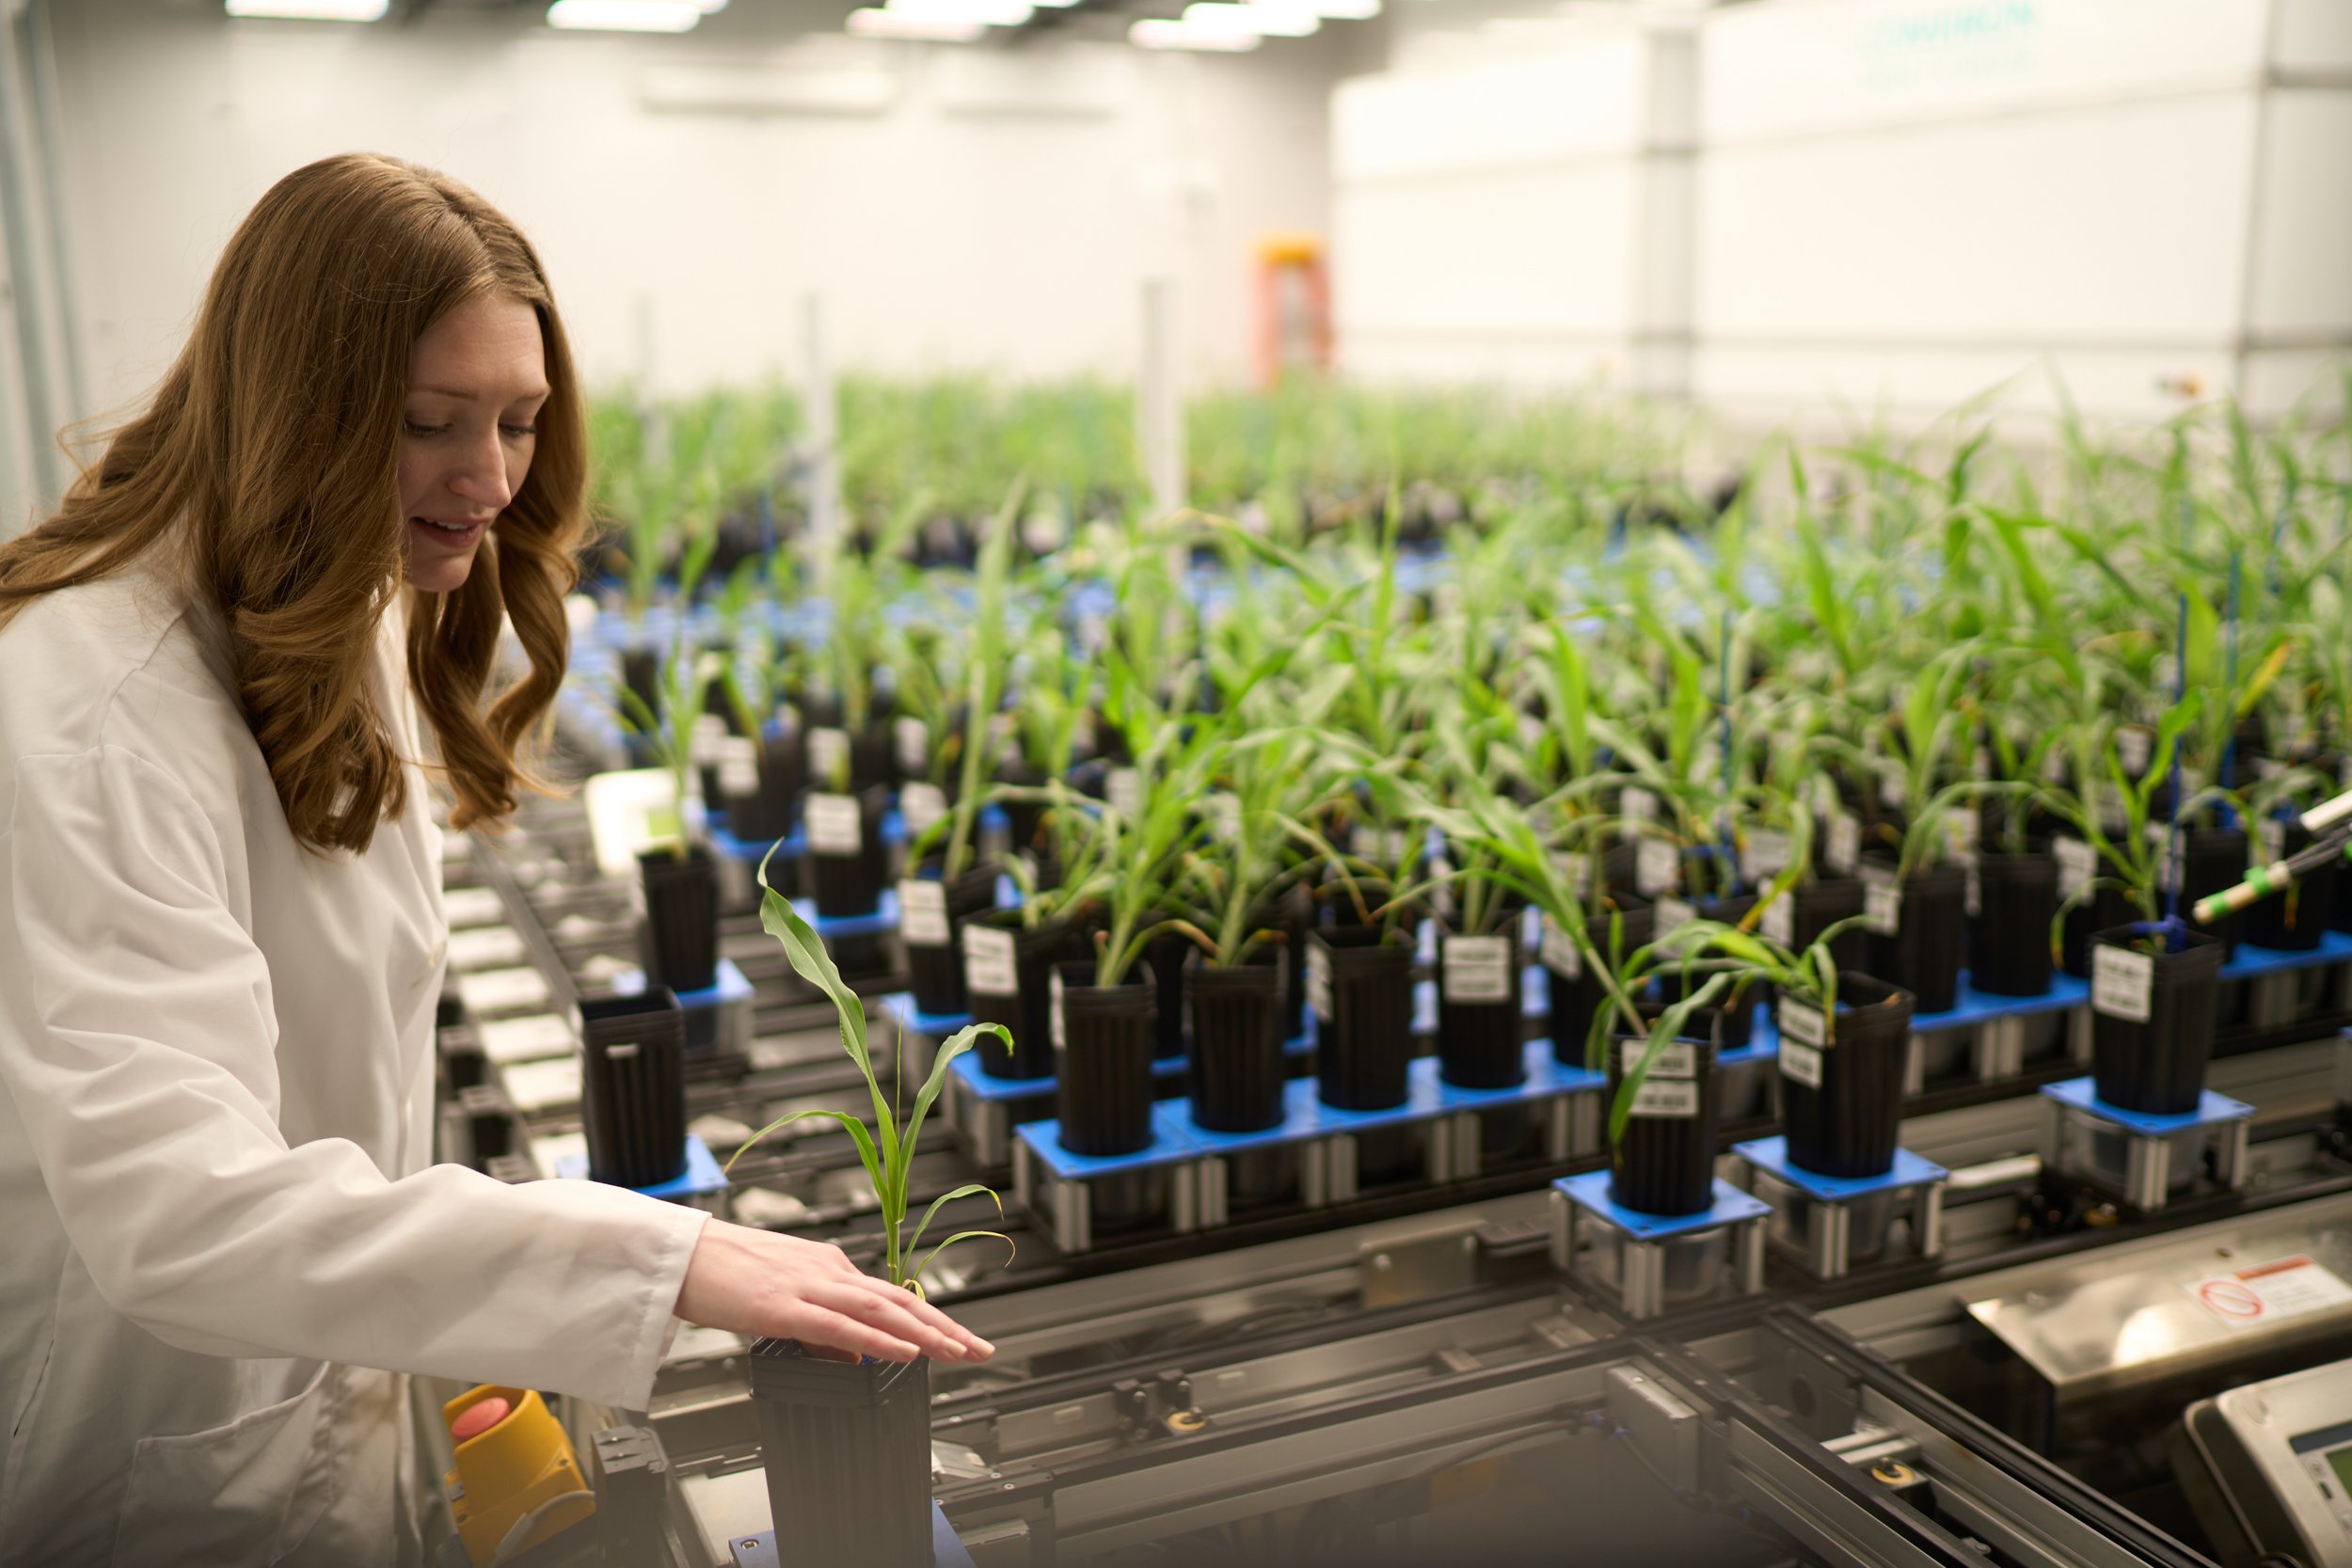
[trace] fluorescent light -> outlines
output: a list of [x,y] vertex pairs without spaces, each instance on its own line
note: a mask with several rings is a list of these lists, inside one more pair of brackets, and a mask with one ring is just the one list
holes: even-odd
[[365,23],[379,20],[387,11],[389,0],[226,0],[226,13],[232,18],[332,21]]
[[1314,11],[1302,5],[1277,4],[1270,0],[1197,0],[1186,7],[1182,19],[1187,26],[1228,32],[1252,33],[1264,37],[1303,37],[1314,33],[1321,24]]
[[695,27],[705,11],[698,0],[554,0],[546,13],[547,24],[559,29],[681,33]]
[[1141,19],[1132,24],[1129,34],[1130,42],[1139,47],[1156,49],[1244,52],[1260,47],[1261,35],[1216,25],[1195,25],[1188,22],[1165,19]]
[[1340,20],[1354,21],[1368,20],[1380,14],[1382,8],[1381,0],[1311,0],[1311,8],[1318,16],[1327,20]]
[[916,40],[940,42],[972,42],[985,31],[985,24],[973,20],[950,21],[876,8],[863,8],[850,12],[845,24],[847,32],[857,37]]
[[1030,0],[886,0],[885,8],[891,14],[938,22],[1016,27],[1027,23],[1035,12]]

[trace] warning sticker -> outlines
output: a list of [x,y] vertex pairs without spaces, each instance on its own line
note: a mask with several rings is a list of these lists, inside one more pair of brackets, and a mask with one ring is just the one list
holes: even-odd
[[2306,1256],[2298,1255],[2183,1285],[2208,1312],[2231,1328],[2252,1328],[2294,1317],[2352,1306],[2352,1285]]

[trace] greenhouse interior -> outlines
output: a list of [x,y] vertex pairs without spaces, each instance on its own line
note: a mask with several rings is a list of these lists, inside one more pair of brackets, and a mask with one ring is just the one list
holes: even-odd
[[0,0],[0,1566],[314,1563],[391,1568],[2352,1568],[2352,7],[2342,0]]

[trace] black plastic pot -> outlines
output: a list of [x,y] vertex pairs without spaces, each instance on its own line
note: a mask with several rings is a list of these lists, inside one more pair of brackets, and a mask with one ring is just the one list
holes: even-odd
[[621,657],[622,686],[643,704],[645,711],[659,718],[665,706],[661,677],[661,658],[659,650],[649,647],[633,647],[623,650]]
[[1525,1080],[1522,974],[1518,915],[1513,913],[1501,932],[1484,938],[1440,933],[1438,942],[1437,1047],[1441,1079],[1454,1086],[1474,1089],[1512,1088]]
[[1168,1005],[1157,1007],[1152,1051],[1155,1059],[1171,1060],[1184,1056],[1185,1045],[1185,1015],[1179,999],[1184,995],[1184,977],[1188,958],[1200,950],[1188,936],[1167,931],[1146,943],[1140,963],[1150,976],[1155,998],[1165,998]]
[[1785,996],[1780,999],[1780,1085],[1788,1152],[1791,1163],[1807,1171],[1845,1180],[1883,1176],[1891,1168],[1899,1139],[1903,1081],[1914,1006],[1910,993],[1861,974],[1840,974],[1835,1030],[1822,1031],[1818,1010]]
[[[1716,1049],[1711,1041],[1682,1040],[1667,1048],[1646,1080],[1612,1153],[1611,1195],[1617,1203],[1639,1212],[1666,1217],[1698,1213],[1711,1206],[1720,1094],[1715,1072]],[[1609,1087],[1603,1114],[1612,1123],[1629,1053],[1637,1061],[1645,1044],[1639,1037],[1615,1037],[1609,1059]]]
[[1279,1028],[1282,1006],[1279,957],[1262,947],[1254,960],[1232,966],[1209,966],[1197,952],[1184,973],[1192,1027],[1190,1092],[1193,1119],[1202,1128],[1224,1132],[1250,1132],[1273,1127],[1282,1120],[1286,1069]]
[[992,1033],[979,1036],[976,1048],[982,1069],[997,1076],[1017,1079],[1044,1078],[1055,1072],[1049,981],[1054,964],[1084,957],[1083,939],[1067,919],[1051,919],[1033,929],[1024,929],[1019,910],[989,910],[969,917],[961,932],[968,1011],[976,1022],[1002,1024],[1014,1036],[1010,1052]]
[[[2339,897],[2341,857],[2307,874],[2283,892],[2268,895],[2244,911],[2243,938],[2254,945],[2277,951],[2309,952],[2319,946]],[[2312,836],[2296,821],[2287,822],[2279,854],[2264,854],[2265,862],[2290,857],[2310,846]]]
[[684,994],[703,990],[715,985],[718,956],[719,889],[717,867],[707,848],[694,845],[683,858],[660,848],[639,855],[646,914],[640,940],[647,983]]
[[[1864,883],[1856,876],[1827,876],[1799,885],[1791,892],[1790,947],[1801,953],[1831,927],[1863,913],[1865,898]],[[1869,932],[1856,924],[1831,941],[1830,951],[1840,971],[1859,970],[1867,966]]]
[[[1041,847],[1041,835],[1048,807],[1042,800],[1007,800],[1002,803],[1009,824],[1009,849],[1012,854]],[[1046,782],[1042,772],[1024,762],[1009,761],[999,765],[995,774],[1002,784],[1019,787],[1041,787]]]
[[1282,1040],[1297,1039],[1306,1032],[1307,1005],[1305,969],[1308,938],[1314,926],[1315,907],[1311,895],[1303,883],[1294,883],[1276,895],[1259,917],[1261,926],[1282,933],[1284,941],[1279,949],[1279,966],[1282,981],[1279,1004],[1279,1028]]
[[1317,1062],[1321,1099],[1337,1108],[1379,1111],[1400,1105],[1406,1100],[1407,1065],[1411,1057],[1413,944],[1401,932],[1383,942],[1376,928],[1356,927],[1317,931],[1309,941],[1306,985],[1320,1025]]
[[[1965,868],[1954,863],[1918,869],[1899,883],[1900,903],[1893,934],[1871,931],[1867,971],[1914,995],[1919,1014],[1947,1011],[1956,1004],[1967,937]],[[1876,862],[1881,870],[1892,871],[1889,863]]]
[[999,874],[994,864],[982,865],[949,883],[943,883],[944,862],[934,856],[917,866],[914,876],[899,882],[900,933],[907,958],[911,990],[916,1010],[934,1017],[958,1015],[967,1011],[960,931],[968,919],[994,906]]
[[[2073,977],[2086,979],[2090,976],[2091,939],[2095,932],[2128,924],[2138,914],[2132,901],[2118,888],[2103,887],[2077,900],[2062,918],[2058,968]],[[2065,904],[2066,894],[2059,892],[2060,904]]]
[[803,745],[797,731],[773,728],[763,737],[757,763],[757,789],[748,794],[730,795],[725,801],[729,830],[736,838],[754,843],[772,842],[790,833],[795,807],[803,788]]
[[[2098,1098],[2119,1108],[2154,1115],[2180,1115],[2195,1110],[2201,1101],[2212,1044],[2215,1005],[2224,948],[2218,938],[2199,930],[2175,927],[2157,954],[2141,953],[2137,944],[2168,929],[2161,924],[2135,923],[2095,934],[2092,1016],[2094,1090]],[[2141,970],[2145,979],[2131,978],[2133,970]]]
[[1979,991],[2008,997],[2037,997],[2049,991],[2053,971],[2050,932],[2058,906],[2058,864],[2053,856],[2044,850],[2019,854],[1984,853],[1978,859],[1979,911],[1971,931],[1971,985]]
[[[1551,1001],[1548,1027],[1554,1059],[1567,1066],[1584,1067],[1592,1021],[1607,1001],[1607,989],[1571,947],[1564,946],[1556,937],[1542,950]],[[1653,909],[1635,894],[1616,895],[1624,953],[1629,955],[1651,940]],[[1603,911],[1586,921],[1586,937],[1593,950],[1606,961],[1610,949],[1611,915]]]
[[873,786],[859,794],[846,797],[813,791],[803,800],[803,815],[807,842],[803,871],[818,916],[826,918],[856,917],[875,913],[889,876],[889,853],[882,833],[888,806],[887,791]]
[[659,1185],[682,1176],[686,1163],[686,1116],[682,1059],[685,1047],[685,1016],[674,993],[665,987],[653,987],[639,995],[582,999],[580,1005],[582,1031],[582,1108],[592,1180],[636,1189]]
[[929,1362],[919,1358],[911,1363],[831,1361],[811,1355],[796,1340],[755,1340],[748,1356],[753,1409],[760,1435],[772,1515],[799,1560],[858,1568],[930,1568],[933,1561]]
[[1153,988],[1148,974],[1138,974],[1121,985],[1099,989],[1093,983],[1095,969],[1091,963],[1064,962],[1054,970],[1054,1037],[1060,1143],[1073,1153],[1100,1157],[1132,1154],[1148,1147],[1152,1141],[1152,1049],[1155,1011]]
[[[2249,857],[2249,840],[2242,830],[2232,828],[2191,831],[2184,833],[2183,857],[2185,871],[2178,905],[2185,919],[2197,900],[2233,886],[2244,879]],[[2228,915],[2215,924],[2199,927],[2222,940],[2225,962],[2234,957],[2246,919],[2243,911]]]

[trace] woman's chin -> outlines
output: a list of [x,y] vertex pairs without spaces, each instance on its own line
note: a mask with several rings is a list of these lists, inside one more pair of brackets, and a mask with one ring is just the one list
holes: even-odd
[[408,586],[420,592],[441,594],[453,592],[462,587],[469,576],[472,562],[471,551],[462,556],[424,562],[412,561],[406,563],[404,576]]

